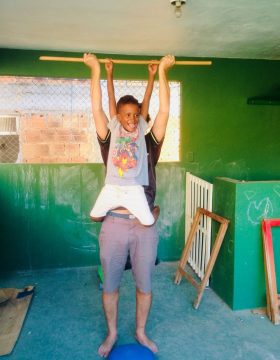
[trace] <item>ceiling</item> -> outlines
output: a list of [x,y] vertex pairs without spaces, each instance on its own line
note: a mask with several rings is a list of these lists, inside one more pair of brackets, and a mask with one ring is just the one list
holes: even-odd
[[188,0],[182,9],[182,17],[175,18],[174,9],[169,0],[44,0],[0,0],[0,47],[5,48],[54,50],[136,55],[162,55],[171,53],[177,56],[194,57],[271,59],[280,61],[280,0]]

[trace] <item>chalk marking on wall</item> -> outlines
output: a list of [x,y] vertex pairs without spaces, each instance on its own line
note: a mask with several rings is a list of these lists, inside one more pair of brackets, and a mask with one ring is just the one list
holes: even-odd
[[94,245],[86,245],[78,247],[71,246],[71,250],[72,249],[76,251],[85,252],[94,252],[94,254],[97,250],[96,246]]
[[17,171],[13,171],[11,172],[10,183],[13,184],[13,193],[14,205],[16,208],[19,207],[21,208],[21,201],[22,199],[20,182],[18,170]]
[[45,167],[43,167],[39,169],[39,179],[40,187],[39,185],[40,203],[40,208],[44,210],[48,208],[49,206],[49,201],[50,197],[49,192],[49,177],[48,179],[49,172],[47,168]]
[[80,171],[79,167],[75,166],[68,167],[61,166],[53,170],[53,179],[55,198],[56,205],[69,207],[75,215],[79,215],[81,212],[81,201],[80,196],[81,192]]
[[36,192],[35,189],[37,182],[37,180],[35,176],[31,166],[30,166],[26,169],[21,168],[20,167],[22,184],[24,188],[24,208],[27,210],[36,208],[35,207],[35,197]]
[[211,169],[215,169],[221,167],[223,163],[222,160],[223,159],[217,159],[209,163],[208,168]]
[[249,170],[244,159],[237,159],[239,160],[234,160],[236,161],[229,162],[224,165],[226,170],[226,176],[234,178],[243,179],[247,179],[248,177],[248,172]]
[[179,220],[184,214],[184,193],[182,188],[182,184],[184,183],[185,172],[180,169],[175,167],[165,168],[158,167],[157,172],[157,178],[161,180],[161,189],[164,189],[164,195],[162,198],[162,202],[160,205],[161,209],[161,213],[157,224],[158,232],[162,238],[170,238],[174,232],[174,228],[179,226]]
[[258,203],[258,205],[256,201],[251,201],[247,209],[247,218],[251,223],[255,225],[259,225],[261,220],[265,218],[271,217],[273,213],[273,206],[269,198],[267,197],[263,199]]
[[244,194],[247,199],[250,200],[256,195],[256,192],[254,191],[245,191]]
[[208,164],[204,166],[201,166],[201,171],[206,171],[204,172],[211,171],[220,172],[221,169],[223,169],[223,176],[238,179],[248,179],[250,169],[248,168],[245,160],[243,159],[238,159],[234,161],[230,162],[223,162],[223,160],[218,158],[214,160]]
[[227,249],[229,254],[232,254],[233,252],[234,246],[234,242],[231,238],[231,240],[229,240]]
[[273,190],[280,198],[280,185],[276,185],[273,189]]

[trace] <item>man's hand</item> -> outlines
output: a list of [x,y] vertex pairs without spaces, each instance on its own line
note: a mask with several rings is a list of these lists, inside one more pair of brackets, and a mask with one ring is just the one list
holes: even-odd
[[168,55],[164,56],[160,61],[159,68],[159,70],[163,70],[166,71],[170,68],[175,64],[175,57],[172,55]]
[[169,116],[170,104],[170,90],[168,81],[167,77],[167,73],[168,69],[172,67],[175,63],[175,59],[173,55],[165,55],[160,61],[158,72],[159,74],[159,110],[154,122],[152,129],[154,135],[158,142],[162,141],[164,137],[166,129]]
[[97,58],[94,54],[86,53],[85,53],[83,57],[84,62],[91,70],[95,72],[96,70],[100,71],[100,64]]

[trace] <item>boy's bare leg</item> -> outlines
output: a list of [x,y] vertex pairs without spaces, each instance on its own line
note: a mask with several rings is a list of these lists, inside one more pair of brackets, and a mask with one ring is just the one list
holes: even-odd
[[113,293],[109,293],[103,292],[102,298],[103,302],[103,306],[106,320],[107,322],[108,332],[107,336],[103,342],[98,349],[98,353],[101,357],[106,358],[109,354],[117,339],[117,320],[118,304],[119,292],[117,291]]
[[136,332],[135,336],[137,341],[142,345],[148,347],[155,354],[158,350],[157,345],[146,336],[145,330],[146,324],[150,309],[152,301],[152,293],[147,294],[140,292],[137,288],[136,293]]

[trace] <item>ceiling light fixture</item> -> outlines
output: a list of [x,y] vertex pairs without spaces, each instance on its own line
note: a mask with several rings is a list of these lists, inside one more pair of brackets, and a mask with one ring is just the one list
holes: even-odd
[[182,4],[183,6],[186,2],[186,0],[170,0],[171,5],[172,5],[176,8],[174,9],[175,11],[175,15],[177,18],[181,17],[182,13],[182,8],[181,10]]

